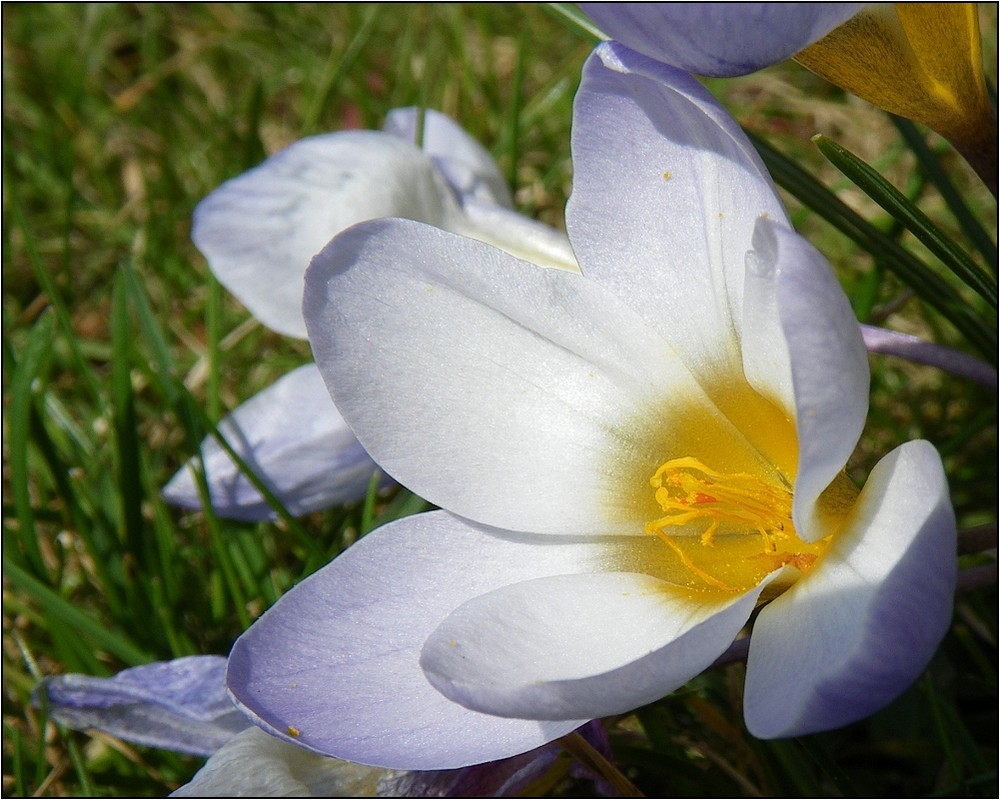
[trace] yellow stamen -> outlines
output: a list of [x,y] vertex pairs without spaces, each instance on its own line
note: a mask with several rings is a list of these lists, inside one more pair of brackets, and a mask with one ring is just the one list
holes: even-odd
[[658,504],[668,515],[649,524],[659,528],[686,524],[694,519],[703,518],[710,520],[710,526],[702,535],[702,544],[713,547],[715,534],[720,522],[728,522],[747,527],[760,533],[768,550],[773,552],[776,548],[772,536],[783,534],[786,528],[791,526],[791,512],[792,494],[787,488],[766,484],[759,477],[746,473],[721,473],[711,469],[695,458],[683,457],[664,462],[650,480]]
[[[664,515],[645,524],[645,531],[667,544],[690,576],[694,578],[693,584],[731,592],[742,591],[756,584],[767,574],[788,565],[803,573],[807,572],[826,548],[826,541],[810,544],[799,540],[791,520],[792,500],[791,486],[775,472],[766,479],[746,472],[725,473],[713,469],[694,457],[670,459],[659,467],[649,481]],[[698,537],[683,529],[699,522],[708,523]],[[756,548],[752,547],[747,535],[761,538]]]

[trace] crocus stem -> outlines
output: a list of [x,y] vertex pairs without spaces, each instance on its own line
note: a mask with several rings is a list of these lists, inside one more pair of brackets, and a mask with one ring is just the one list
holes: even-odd
[[894,356],[941,369],[955,375],[969,379],[993,388],[997,387],[997,371],[990,365],[974,357],[950,348],[928,342],[916,337],[869,325],[861,325],[862,336],[866,347],[870,352]]
[[562,737],[558,741],[573,757],[596,776],[604,779],[624,797],[640,797],[644,796],[636,786],[614,765],[609,761],[582,736],[575,731]]
[[987,128],[979,138],[970,140],[962,139],[956,139],[951,142],[961,154],[991,192],[996,199],[998,192],[998,143],[995,122],[992,127]]
[[997,526],[994,522],[973,527],[960,531],[958,535],[958,551],[960,555],[979,552],[997,548]]
[[958,579],[958,591],[969,591],[996,583],[998,578],[997,564],[989,564],[960,571]]

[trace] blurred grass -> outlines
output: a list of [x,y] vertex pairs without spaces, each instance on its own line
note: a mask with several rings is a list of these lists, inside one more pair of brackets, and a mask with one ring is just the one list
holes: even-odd
[[[579,71],[592,43],[544,7],[495,5],[3,5],[3,598],[3,794],[158,796],[186,781],[199,764],[193,759],[56,729],[26,702],[38,676],[71,671],[108,675],[127,665],[197,653],[225,653],[242,628],[289,588],[374,525],[424,505],[406,494],[306,518],[307,541],[286,523],[246,526],[165,507],[157,492],[222,414],[309,358],[308,346],[266,331],[214,282],[189,239],[191,209],[211,189],[303,135],[344,128],[379,127],[388,109],[421,102],[450,114],[491,150],[513,185],[519,210],[560,228],[571,183],[569,124]],[[756,742],[741,725],[741,665],[708,674],[615,727],[616,756],[648,795],[986,796],[996,790],[996,595],[991,587],[960,596],[954,626],[924,680],[876,717],[840,731],[787,742]],[[706,82],[746,127],[836,192],[838,197],[932,268],[942,269],[919,243],[825,161],[809,137],[821,132],[872,164],[985,267],[989,250],[975,244],[888,117],[790,63],[745,78]],[[862,480],[878,457],[905,440],[925,436],[943,451],[961,527],[996,522],[996,393],[884,356],[873,358],[872,412],[851,472]],[[795,225],[832,261],[860,317],[971,351],[952,326],[909,295],[907,288],[846,236],[786,194]],[[996,247],[995,202],[945,142],[924,132],[926,146]],[[996,83],[996,7],[984,7],[987,64]]]

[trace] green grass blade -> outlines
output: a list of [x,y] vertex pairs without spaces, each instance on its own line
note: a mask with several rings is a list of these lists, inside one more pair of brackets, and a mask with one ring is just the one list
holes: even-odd
[[138,554],[141,566],[149,566],[142,555],[145,551],[145,533],[141,507],[142,500],[140,444],[136,426],[135,400],[132,385],[132,336],[124,277],[120,272],[114,282],[111,320],[112,324],[112,404],[118,459],[118,498],[121,510],[122,537],[127,553]]
[[505,138],[505,151],[508,161],[507,182],[513,191],[517,188],[518,180],[520,135],[523,99],[522,95],[525,65],[525,37],[523,33],[518,40],[517,59],[515,65],[512,87],[512,97],[507,118],[507,128]]
[[544,8],[555,18],[564,24],[566,28],[588,42],[595,43],[609,38],[579,10],[573,4],[552,2],[544,4]]
[[378,4],[373,4],[365,8],[361,24],[356,33],[354,33],[346,50],[339,47],[333,47],[308,107],[303,117],[300,133],[304,136],[316,133],[319,120],[324,109],[329,104],[329,98],[335,94],[342,79],[354,65],[371,38],[382,6]]
[[111,631],[106,626],[72,603],[62,597],[8,559],[3,560],[3,572],[5,577],[18,587],[48,613],[75,629],[80,635],[90,639],[93,643],[131,666],[147,663],[153,660],[148,653],[124,637]]
[[155,381],[157,390],[164,398],[168,405],[173,406],[177,401],[177,393],[172,377],[175,373],[175,364],[168,345],[157,323],[148,299],[133,268],[126,262],[120,267],[118,279],[124,281],[130,305],[135,314],[143,339],[151,349],[153,354],[152,364],[154,368],[149,373],[151,378]]
[[44,576],[48,574],[38,543],[29,482],[29,440],[33,407],[33,384],[36,378],[44,372],[51,350],[55,319],[52,314],[44,314],[33,327],[24,353],[14,373],[11,385],[9,426],[8,430],[11,477],[11,487],[18,520],[18,538],[22,551],[37,576]]
[[76,374],[88,387],[93,398],[99,401],[102,395],[99,381],[83,353],[74,330],[69,309],[56,287],[52,277],[43,262],[36,245],[34,236],[20,206],[13,181],[8,181],[4,184],[9,187],[8,210],[12,221],[23,233],[26,253],[35,277],[45,294],[54,313],[59,326],[69,347]]
[[907,229],[964,282],[989,302],[993,308],[997,308],[997,288],[995,282],[981,271],[974,261],[898,190],[869,165],[841,145],[821,135],[816,135],[812,139],[824,156],[870,197]]
[[958,223],[968,238],[982,255],[987,265],[996,273],[998,262],[998,251],[997,246],[980,222],[971,211],[967,203],[942,166],[938,157],[929,146],[915,124],[909,120],[889,114],[890,119],[902,136],[916,157],[923,172],[938,190]]
[[[184,391],[186,400],[185,405],[189,415],[197,419],[207,434],[213,436],[236,464],[240,470],[244,474],[297,539],[312,555],[323,557],[323,552],[315,540],[255,473],[200,407],[195,399],[188,394],[186,388],[181,387]],[[201,499],[204,504],[207,499],[207,495]]]
[[988,325],[971,311],[950,285],[896,242],[884,234],[851,209],[825,187],[791,160],[757,137],[751,135],[751,139],[776,183],[785,189],[872,255],[910,286],[929,305],[936,309],[992,363],[997,362],[997,334],[995,328]]

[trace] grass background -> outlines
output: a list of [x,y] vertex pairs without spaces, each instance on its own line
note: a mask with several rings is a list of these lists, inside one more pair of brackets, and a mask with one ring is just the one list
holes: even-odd
[[[522,211],[559,228],[572,183],[569,132],[573,94],[592,40],[545,6],[473,5],[3,5],[3,794],[160,796],[190,778],[200,761],[55,727],[27,699],[39,676],[70,671],[107,676],[124,667],[189,654],[225,653],[239,632],[284,592],[377,523],[425,507],[407,492],[308,517],[299,524],[238,524],[171,509],[159,499],[158,490],[196,448],[205,425],[309,358],[308,346],[266,330],[217,285],[189,238],[191,210],[213,188],[302,136],[344,128],[379,127],[389,108],[422,103],[450,114],[495,155]],[[841,731],[780,742],[756,742],[741,723],[742,664],[713,671],[613,726],[615,756],[648,795],[991,796],[997,790],[996,589],[989,585],[959,596],[953,628],[925,676],[885,711]],[[987,268],[990,250],[971,241],[887,116],[788,62],[745,78],[707,83],[740,121],[933,268],[943,268],[822,157],[809,138],[821,131],[874,165]],[[894,359],[873,356],[872,414],[851,470],[860,481],[883,453],[914,436],[928,438],[943,452],[961,529],[985,530],[986,546],[996,546],[996,392]],[[951,324],[917,300],[883,263],[789,195],[793,222],[832,261],[860,317],[975,353]],[[995,244],[996,202],[945,142],[925,136],[936,160]],[[989,79],[996,86],[996,5],[981,8]],[[969,309],[995,330],[995,316],[973,295],[957,287]],[[974,552],[963,556],[963,567],[988,559]]]

